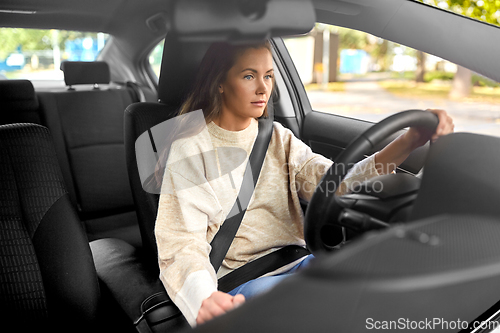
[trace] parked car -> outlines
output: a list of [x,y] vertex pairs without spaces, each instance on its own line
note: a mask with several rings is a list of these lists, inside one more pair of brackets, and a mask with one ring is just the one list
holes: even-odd
[[[360,30],[441,57],[499,82],[500,28],[412,0],[217,1],[123,0],[42,1],[20,0],[13,2],[0,1],[0,27],[8,28],[56,29],[110,34],[95,63],[62,63],[66,83],[44,79],[0,81],[0,124],[33,123],[45,126],[5,125],[0,128],[1,165],[0,206],[1,307],[8,328],[69,330],[157,330],[167,327],[169,314],[159,313],[157,319],[147,316],[169,304],[158,278],[154,240],[149,223],[154,217],[149,198],[137,192],[131,170],[136,167],[125,154],[141,131],[129,122],[144,105],[165,120],[175,113],[185,96],[204,51],[212,41],[223,39],[253,39],[270,37],[279,96],[274,105],[274,118],[319,153],[347,165],[380,148],[407,126],[433,126],[433,119],[421,112],[404,113],[378,124],[314,110],[281,36],[306,32],[317,22]],[[314,265],[265,294],[228,313],[195,329],[204,332],[357,331],[375,329],[493,332],[500,305],[500,210],[497,202],[500,194],[498,138],[459,132],[415,151],[399,168],[397,174],[376,179],[384,190],[377,192],[375,181],[361,185],[355,193],[339,198],[316,193],[305,214],[305,236],[310,250],[318,257]],[[159,79],[149,60],[154,49],[165,39]],[[34,190],[48,185],[41,180],[55,176],[53,190]],[[25,174],[38,179],[27,185],[16,175],[31,170]],[[147,303],[152,295],[161,296],[152,308]],[[348,240],[333,237],[341,227]],[[337,184],[344,174],[340,172],[331,177]],[[45,163],[43,152],[57,164]],[[294,14],[298,21],[282,19]],[[423,176],[415,177],[424,166]]]

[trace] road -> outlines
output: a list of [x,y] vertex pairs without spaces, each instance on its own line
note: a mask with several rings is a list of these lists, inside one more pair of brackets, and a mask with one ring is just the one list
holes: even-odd
[[476,133],[500,136],[500,103],[495,104],[467,102],[460,102],[448,100],[421,100],[394,96],[381,88],[375,80],[345,81],[345,92],[308,91],[309,99],[314,110],[337,114],[377,122],[394,113],[409,109],[422,109],[433,108],[444,109],[453,117],[455,125],[455,131]]

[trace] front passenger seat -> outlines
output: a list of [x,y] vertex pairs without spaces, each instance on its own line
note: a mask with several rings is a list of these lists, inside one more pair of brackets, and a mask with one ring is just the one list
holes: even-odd
[[42,126],[31,124],[12,124],[0,126],[0,309],[2,316],[2,328],[8,327],[16,332],[33,331],[95,331],[98,326],[98,306],[100,299],[99,285],[90,248],[81,224],[72,206],[66,190],[48,129]]

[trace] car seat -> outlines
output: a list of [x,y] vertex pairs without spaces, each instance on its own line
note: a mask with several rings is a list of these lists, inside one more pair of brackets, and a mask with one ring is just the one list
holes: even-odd
[[197,42],[179,42],[174,36],[168,35],[165,40],[164,50],[161,71],[159,81],[159,103],[134,103],[127,107],[124,118],[125,138],[125,151],[130,184],[136,208],[145,256],[150,259],[154,270],[158,270],[156,242],[154,232],[159,196],[155,194],[151,194],[144,191],[140,180],[136,157],[135,142],[140,135],[152,127],[175,116],[190,90],[200,62],[211,43]]
[[[154,235],[154,228],[158,206],[158,195],[145,192],[142,187],[137,166],[135,142],[139,135],[156,125],[175,116],[182,102],[189,90],[195,74],[209,43],[180,43],[174,37],[166,36],[160,81],[159,96],[159,103],[143,102],[130,105],[125,109],[124,122],[125,133],[124,137],[127,167],[133,196],[137,211],[142,240],[142,248],[139,250],[119,239],[102,239],[90,242],[98,275],[104,286],[111,294],[140,332],[159,331],[175,331],[188,325],[178,309],[167,305],[170,301],[160,280],[157,258],[156,241]],[[165,320],[176,316],[176,320]]]
[[32,83],[28,80],[0,80],[0,125],[16,123],[32,123],[41,124],[41,118],[39,112],[39,103]]
[[49,130],[43,126],[32,124],[9,124],[0,127],[0,302],[3,323],[16,331],[81,331],[95,329],[98,323],[98,307],[100,299],[100,290],[92,256],[84,230],[67,194]]
[[64,78],[68,88],[58,91],[38,92],[42,119],[52,134],[59,161],[70,196],[80,218],[84,223],[89,240],[110,237],[123,239],[136,246],[141,245],[140,234],[126,168],[123,137],[123,111],[129,104],[139,101],[134,91],[123,86],[113,86],[110,81],[110,68],[106,62],[72,62],[64,61],[61,66],[64,71]]

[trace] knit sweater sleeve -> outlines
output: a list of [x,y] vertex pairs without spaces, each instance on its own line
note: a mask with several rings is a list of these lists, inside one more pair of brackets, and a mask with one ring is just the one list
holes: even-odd
[[[160,198],[155,230],[158,251],[160,272],[160,278],[173,302],[177,305],[191,326],[195,326],[197,317],[202,301],[208,297],[217,290],[217,280],[215,271],[209,260],[210,245],[207,241],[207,228],[210,222],[216,219],[220,210],[220,206],[209,184],[200,180],[204,177],[199,167],[190,167],[189,163],[184,162],[182,166],[182,174],[173,168],[168,168],[163,179],[162,192]],[[189,171],[201,173],[190,175]]]
[[[289,136],[288,142],[289,150],[289,162],[291,169],[294,174],[295,186],[300,197],[308,201],[310,200],[317,186],[325,174],[333,164],[331,160],[319,154],[312,152],[311,148],[297,138],[289,130],[281,129],[287,132],[284,134]],[[348,172],[346,176],[340,185],[333,185],[329,190],[339,195],[348,193],[358,184],[378,175],[375,165],[375,153],[354,165]]]

